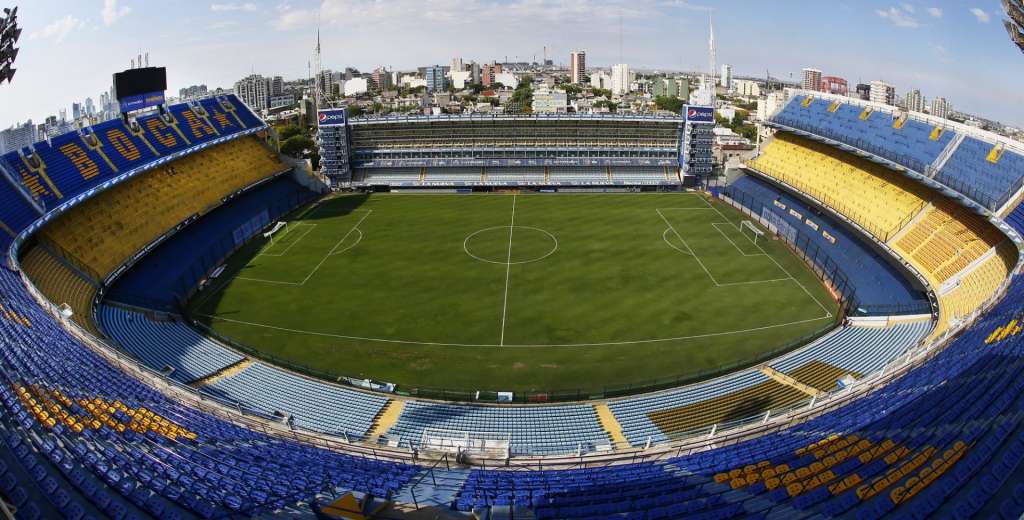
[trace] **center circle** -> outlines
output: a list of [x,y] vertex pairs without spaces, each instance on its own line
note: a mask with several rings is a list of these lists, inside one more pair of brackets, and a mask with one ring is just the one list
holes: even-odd
[[467,236],[463,244],[464,251],[471,257],[482,262],[504,265],[510,265],[530,263],[545,259],[555,253],[558,248],[558,239],[549,232],[539,228],[524,226],[496,226],[479,230]]

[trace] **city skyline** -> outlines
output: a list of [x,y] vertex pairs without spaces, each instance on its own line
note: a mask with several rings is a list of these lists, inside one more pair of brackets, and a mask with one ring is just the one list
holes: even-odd
[[[734,0],[707,5],[677,0],[604,1],[578,0],[569,4],[545,0],[458,0],[447,2],[396,0],[390,3],[349,0],[274,2],[185,2],[167,10],[127,0],[97,0],[68,6],[54,0],[44,0],[21,7],[19,13],[24,32],[16,82],[0,89],[0,128],[31,119],[35,122],[109,88],[111,73],[129,67],[129,61],[140,53],[150,53],[150,63],[168,67],[169,94],[195,83],[227,88],[252,72],[289,79],[306,78],[319,12],[325,68],[340,70],[349,65],[367,73],[378,66],[402,70],[449,61],[453,55],[476,61],[543,61],[543,48],[555,63],[568,66],[570,50],[587,50],[587,68],[609,68],[619,61],[619,22],[622,18],[622,61],[632,69],[705,70],[708,12],[715,16],[718,62],[732,64],[735,77],[771,75],[784,80],[800,81],[800,70],[809,67],[846,78],[851,86],[880,79],[895,86],[898,96],[916,88],[929,97],[944,96],[958,109],[1016,126],[1024,126],[1024,93],[1013,87],[1024,81],[1019,52],[1008,40],[999,22],[1003,16],[998,1],[872,2],[859,5],[837,4],[832,11],[800,9],[797,1],[786,1],[770,10],[752,8]],[[74,79],[55,77],[55,69]]]

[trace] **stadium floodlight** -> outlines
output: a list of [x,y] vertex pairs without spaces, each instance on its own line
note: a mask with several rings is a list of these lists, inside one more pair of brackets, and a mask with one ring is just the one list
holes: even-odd
[[9,82],[13,79],[16,71],[13,67],[14,62],[17,57],[19,49],[13,46],[20,38],[22,29],[17,26],[17,7],[12,8],[4,8],[3,11],[5,18],[0,21],[0,84],[5,80]]
[[1004,26],[1012,42],[1024,53],[1024,3],[1020,0],[1003,0],[1002,4],[1008,18],[1004,20]]

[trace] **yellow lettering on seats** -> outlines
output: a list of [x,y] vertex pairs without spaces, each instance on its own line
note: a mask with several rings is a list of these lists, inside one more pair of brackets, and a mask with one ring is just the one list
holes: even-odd
[[225,113],[218,111],[212,111],[212,115],[214,120],[224,128],[232,127],[236,126],[229,119]]
[[73,163],[85,180],[88,180],[98,175],[100,172],[98,165],[93,161],[81,147],[74,143],[67,143],[59,148],[62,153]]
[[165,123],[158,118],[150,118],[145,124],[147,128],[162,145],[169,147],[177,146],[178,142],[173,133]]
[[185,110],[182,114],[193,135],[197,138],[202,138],[205,136],[213,136],[217,135],[215,129],[197,117],[192,110]]
[[135,145],[125,133],[115,128],[107,131],[106,136],[116,150],[126,159],[130,161],[138,160],[141,156],[141,154]]

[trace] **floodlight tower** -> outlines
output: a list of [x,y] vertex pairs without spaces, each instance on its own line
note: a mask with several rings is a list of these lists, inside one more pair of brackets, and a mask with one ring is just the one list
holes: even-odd
[[1004,20],[1004,26],[1012,41],[1024,53],[1024,2],[1021,0],[1002,0],[1003,6],[1008,18]]
[[14,46],[20,37],[22,30],[17,25],[17,7],[3,9],[3,18],[0,18],[0,85],[5,81],[11,82],[16,71],[13,67],[14,62],[20,50]]

